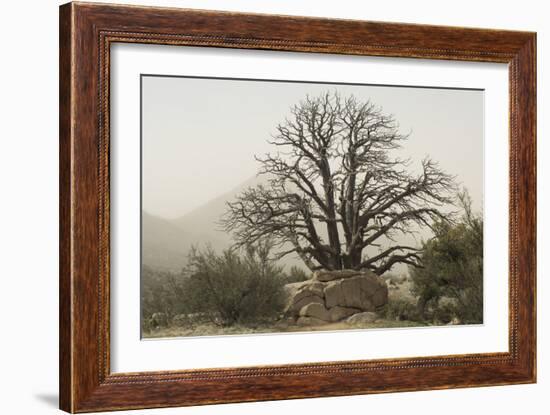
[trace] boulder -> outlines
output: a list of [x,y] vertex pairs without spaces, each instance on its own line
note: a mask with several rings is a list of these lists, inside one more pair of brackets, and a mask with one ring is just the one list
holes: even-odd
[[325,304],[327,308],[338,306],[353,308],[363,311],[374,311],[387,303],[388,291],[386,284],[378,277],[371,273],[363,273],[363,274],[345,279],[331,281],[327,283],[324,290]]
[[338,271],[316,271],[313,275],[313,279],[318,281],[325,282],[333,281],[334,280],[348,278],[362,275],[362,271],[350,270],[342,270]]
[[310,281],[303,281],[301,282],[289,283],[284,285],[283,288],[286,294],[289,298],[294,296],[299,289],[300,289]]
[[284,288],[288,298],[284,315],[295,318],[299,318],[304,326],[307,321],[317,324],[321,321],[325,322],[332,322],[341,321],[355,314],[363,312],[373,312],[380,307],[386,304],[388,300],[388,289],[386,283],[372,272],[349,270],[339,271],[318,271],[314,273],[313,279],[301,282],[286,284]]
[[371,296],[371,301],[374,305],[376,310],[388,303],[388,291],[386,286],[384,285],[383,287],[375,291],[372,297]]
[[310,303],[305,306],[300,310],[299,315],[302,317],[313,317],[322,320],[326,322],[330,322],[331,320],[330,311],[325,308],[324,304],[318,303]]
[[307,282],[288,284],[284,287],[287,293],[292,291],[295,287],[286,288],[288,285],[301,284],[294,292],[289,295],[285,311],[285,315],[298,316],[301,309],[305,306],[313,303],[324,304],[324,287],[322,283],[314,281],[305,281]]
[[326,322],[336,322],[341,320],[354,314],[359,312],[359,310],[351,308],[337,306],[330,309],[327,309],[324,304],[316,303],[311,303],[301,308],[299,315],[303,317],[313,317],[322,320]]
[[349,324],[354,325],[362,325],[375,322],[376,321],[378,317],[376,313],[372,312],[362,312],[353,315],[346,320]]
[[332,322],[340,321],[346,318],[359,312],[360,310],[353,308],[337,306],[336,306],[329,309],[329,314]]

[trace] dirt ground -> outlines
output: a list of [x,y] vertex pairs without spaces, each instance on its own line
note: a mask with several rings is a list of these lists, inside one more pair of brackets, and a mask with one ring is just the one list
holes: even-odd
[[198,325],[192,328],[180,327],[175,326],[171,327],[159,328],[152,331],[143,332],[143,338],[189,337],[196,336],[209,336],[228,335],[251,334],[274,333],[296,332],[329,331],[351,329],[372,329],[387,328],[410,327],[420,327],[426,325],[418,322],[386,320],[381,319],[371,323],[367,323],[360,325],[356,324],[352,325],[345,322],[327,323],[327,324],[304,327],[288,321],[279,321],[269,325],[245,326],[239,325],[228,327],[220,327],[213,324],[204,324]]

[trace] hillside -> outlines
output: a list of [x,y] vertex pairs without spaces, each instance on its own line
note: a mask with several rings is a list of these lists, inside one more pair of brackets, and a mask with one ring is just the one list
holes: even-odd
[[187,252],[190,246],[189,235],[170,221],[151,215],[143,210],[142,215],[142,264],[148,266],[158,269],[174,271],[180,270],[185,263]]
[[248,188],[262,183],[262,179],[256,176],[254,176],[227,192],[213,199],[183,216],[170,221],[173,225],[186,232],[192,239],[194,245],[203,246],[208,243],[216,250],[222,250],[228,248],[231,244],[231,236],[220,229],[218,223],[226,209],[226,203],[235,199],[236,196]]
[[[215,251],[219,252],[231,246],[231,236],[219,228],[218,222],[225,211],[227,201],[231,201],[240,193],[249,187],[258,185],[264,180],[260,177],[254,176],[227,192],[215,198],[185,215],[175,219],[165,219],[150,214],[144,211],[142,215],[142,259],[143,265],[158,269],[170,271],[179,271],[186,263],[188,253],[192,246],[203,247],[210,245]],[[290,258],[282,262],[289,265],[300,263]]]

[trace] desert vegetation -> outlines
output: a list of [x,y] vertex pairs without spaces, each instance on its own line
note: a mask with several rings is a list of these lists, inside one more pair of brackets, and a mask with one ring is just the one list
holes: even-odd
[[422,258],[422,267],[411,267],[410,272],[413,283],[413,292],[418,298],[418,319],[439,320],[445,322],[455,319],[464,323],[481,323],[483,319],[483,219],[481,215],[473,212],[469,195],[465,192],[458,195],[458,201],[463,210],[463,215],[457,222],[439,221],[434,224],[434,238],[423,243]]
[[[142,267],[142,330],[145,337],[205,335],[355,328],[416,326],[451,324],[474,324],[483,322],[483,219],[474,209],[467,191],[457,192],[456,178],[441,169],[437,162],[426,156],[415,169],[410,168],[411,161],[397,155],[409,136],[400,133],[397,121],[372,102],[328,92],[315,97],[307,97],[292,107],[289,116],[277,126],[270,142],[275,152],[257,157],[263,182],[246,188],[227,201],[225,210],[217,222],[220,229],[233,237],[233,243],[225,249],[215,249],[207,244],[190,248],[183,268],[179,271]],[[407,236],[419,233],[431,235],[415,244],[399,242]],[[298,257],[298,264],[284,266],[282,259],[289,256]]]

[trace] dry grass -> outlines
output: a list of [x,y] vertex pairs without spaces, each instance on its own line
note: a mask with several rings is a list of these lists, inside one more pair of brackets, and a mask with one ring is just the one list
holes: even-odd
[[[192,327],[171,326],[155,329],[151,331],[143,332],[143,338],[156,338],[179,337],[233,335],[275,333],[307,332],[316,331],[328,331],[356,329],[381,329],[388,328],[421,327],[434,324],[430,322],[421,322],[415,321],[390,319],[384,318],[382,313],[376,321],[371,323],[365,323],[361,325],[354,324],[350,324],[344,321],[319,325],[306,326],[298,325],[291,320],[281,320],[253,325],[236,325],[228,327],[221,327],[211,323],[199,324]],[[416,304],[416,299],[411,292],[412,282],[408,278],[398,283],[389,285],[389,303],[408,302],[412,304]]]
[[253,325],[236,325],[228,327],[222,327],[211,324],[204,324],[198,325],[192,328],[172,326],[142,333],[144,338],[182,337],[199,336],[235,335],[250,334],[275,333],[301,332],[320,331],[328,331],[352,329],[372,329],[387,328],[410,327],[417,327],[426,326],[422,323],[409,321],[381,320],[361,325],[350,325],[346,321],[312,326],[301,326],[289,321],[283,320],[275,322],[271,324]]

